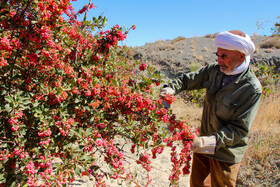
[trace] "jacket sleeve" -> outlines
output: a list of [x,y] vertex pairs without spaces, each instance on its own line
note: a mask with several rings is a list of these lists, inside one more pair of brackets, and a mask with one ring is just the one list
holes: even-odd
[[246,147],[247,143],[243,139],[248,136],[249,130],[250,127],[257,113],[260,101],[261,95],[261,93],[254,93],[247,97],[245,104],[242,105],[235,113],[230,121],[219,131],[215,133],[216,137],[216,150],[222,147],[229,147],[234,148],[237,143],[240,145],[240,143],[245,145]]
[[203,83],[208,79],[209,75],[208,71],[211,67],[211,65],[208,65],[194,72],[185,73],[175,79],[170,83],[169,84],[164,86],[165,87],[171,87],[175,92],[175,94],[177,94],[184,90],[202,89],[203,87]]

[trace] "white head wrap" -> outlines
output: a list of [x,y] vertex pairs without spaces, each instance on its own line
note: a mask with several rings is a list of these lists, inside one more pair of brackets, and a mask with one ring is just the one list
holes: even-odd
[[250,37],[246,34],[245,33],[246,36],[245,37],[230,33],[231,32],[225,31],[221,31],[216,37],[215,41],[216,47],[217,47],[228,50],[235,50],[240,51],[240,52],[245,54],[245,59],[243,63],[237,67],[235,69],[233,72],[227,73],[229,75],[233,75],[238,74],[244,71],[248,68],[250,61],[250,56],[255,50],[255,46]]

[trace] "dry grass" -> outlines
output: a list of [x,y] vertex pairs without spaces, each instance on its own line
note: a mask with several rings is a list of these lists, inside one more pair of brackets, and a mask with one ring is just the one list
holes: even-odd
[[204,56],[203,55],[198,55],[196,58],[199,62],[203,62],[204,60]]
[[280,123],[279,125],[280,119],[280,106],[279,108],[280,100],[280,96],[279,91],[278,93],[272,94],[264,98],[262,98],[259,109],[258,113],[251,128],[252,131],[259,130],[266,131],[270,131],[274,133],[278,132],[276,131],[277,129],[279,134],[280,130]]
[[168,45],[164,44],[159,46],[159,51],[170,50],[175,50],[175,47],[171,44]]
[[206,46],[204,47],[203,47],[202,51],[205,52],[209,52],[210,51]]
[[259,53],[260,49],[259,45],[257,45],[255,49],[255,53]]
[[259,185],[264,186],[276,186],[280,185],[280,144],[280,111],[279,106],[280,100],[280,96],[279,92],[276,94],[267,96],[267,97],[262,99],[258,113],[250,130],[251,132],[249,138],[249,144],[242,162],[241,168],[239,174],[239,183],[243,186],[255,186]]
[[162,44],[163,42],[164,41],[160,39],[156,41],[155,44]]
[[265,49],[264,52],[267,53],[273,53],[274,51],[274,49],[270,48],[269,49]]
[[207,38],[215,38],[216,37],[218,33],[213,33],[215,34],[208,34],[203,37]]
[[179,95],[177,99],[171,106],[171,108],[174,114],[176,114],[176,117],[179,119],[185,120],[186,122],[192,126],[197,127],[199,127],[202,114],[202,109],[201,107],[197,107],[197,105],[193,103],[185,103],[183,99],[179,98]]
[[[249,139],[249,144],[243,159],[239,173],[237,186],[279,186],[280,184],[280,113],[280,109],[279,105],[280,101],[280,92],[276,92],[276,94],[272,94],[263,98],[262,98],[259,109],[258,113],[254,121],[250,130]],[[188,103],[186,104],[183,99],[178,98],[176,102],[172,105],[171,110],[175,113],[177,117],[187,121],[191,125],[195,127],[199,127],[202,114],[202,108],[197,106],[196,104]]]

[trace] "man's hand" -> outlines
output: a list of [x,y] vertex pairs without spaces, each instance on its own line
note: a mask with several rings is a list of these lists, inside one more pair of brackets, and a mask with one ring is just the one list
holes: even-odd
[[[165,97],[166,95],[167,94],[171,95],[169,96],[174,95],[175,92],[172,88],[168,87],[164,87],[166,88],[162,88],[160,91],[159,96],[161,97]],[[169,104],[165,101],[163,101],[162,104],[165,109],[166,109],[170,108],[170,104]]]
[[192,146],[191,149],[193,152],[205,154],[214,154],[215,152],[216,142],[216,138],[213,134],[212,136],[202,136],[200,137],[196,136],[193,140]]
[[166,88],[162,88],[160,91],[159,95],[163,97],[167,94],[172,95],[176,94],[175,93],[175,92],[172,88],[168,87],[164,87]]

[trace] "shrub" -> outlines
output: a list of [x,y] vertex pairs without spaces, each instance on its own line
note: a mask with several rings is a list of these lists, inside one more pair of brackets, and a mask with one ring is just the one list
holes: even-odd
[[259,62],[257,65],[255,72],[255,74],[260,81],[262,85],[263,93],[265,96],[275,92],[279,89],[280,76],[279,75],[275,70],[275,66],[270,66],[266,64],[263,62]]
[[171,44],[174,44],[180,41],[186,40],[186,38],[181,36],[180,36],[176,38],[171,41]]
[[[118,41],[124,40],[130,29],[122,28],[117,25],[106,31],[92,35],[93,31],[102,28],[106,20],[102,15],[90,21],[86,20],[87,12],[94,6],[90,3],[76,13],[68,0],[37,1],[23,0],[17,1],[10,0],[1,2],[0,15],[0,53],[0,109],[0,186],[37,186],[39,177],[45,186],[66,186],[69,182],[74,181],[76,176],[93,176],[96,181],[96,186],[104,186],[104,177],[134,181],[133,175],[123,167],[125,157],[119,144],[113,141],[119,136],[132,144],[131,152],[139,156],[138,162],[145,170],[150,171],[150,155],[154,158],[163,151],[166,146],[172,147],[172,160],[173,164],[170,179],[171,185],[176,185],[182,170],[184,175],[189,173],[190,147],[193,136],[186,123],[177,120],[170,110],[161,108],[162,99],[171,104],[174,98],[167,95],[165,99],[151,96],[153,85],[161,83],[161,75],[154,72],[153,68],[142,63],[131,64],[126,56],[128,48],[118,46]],[[182,141],[184,148],[178,154],[172,141]],[[101,157],[110,169],[106,170],[96,161]],[[160,124],[169,123],[170,134]],[[63,162],[59,164],[53,163],[54,158],[58,158]],[[79,15],[84,15],[83,21],[76,20]],[[139,68],[139,74],[134,73],[135,67]]]
[[261,43],[260,44],[260,48],[273,48],[280,49],[280,37],[279,35],[275,35],[273,36],[272,36],[268,38],[264,41]]
[[207,38],[215,38],[218,33],[213,33],[215,34],[208,34],[203,37]]
[[[196,105],[201,107],[203,105],[205,97],[205,89],[200,89],[198,90],[191,90],[187,91],[185,95],[183,96],[186,101],[189,102],[195,103]],[[200,66],[199,63],[193,62],[191,62],[190,67],[189,66],[191,72],[193,72],[199,70]]]

